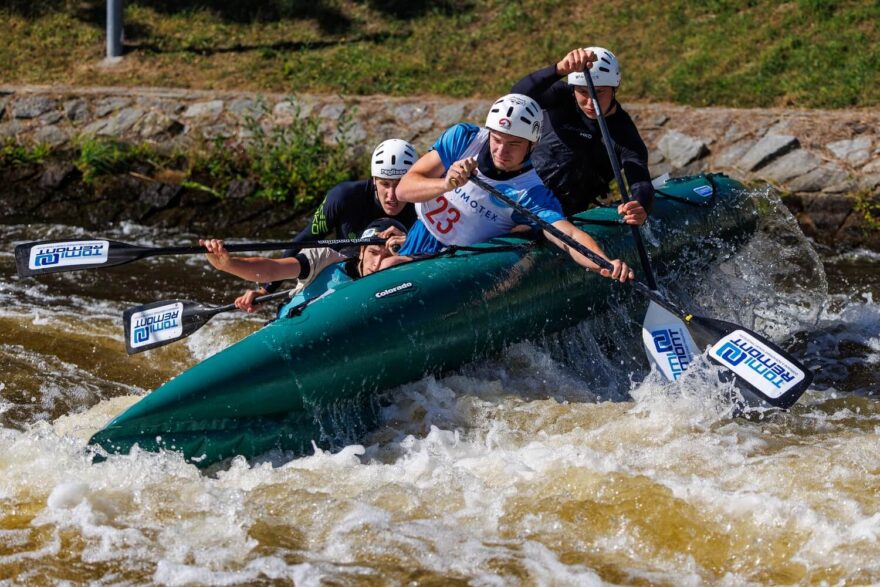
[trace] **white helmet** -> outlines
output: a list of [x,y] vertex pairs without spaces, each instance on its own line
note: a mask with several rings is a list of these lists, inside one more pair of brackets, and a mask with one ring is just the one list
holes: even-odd
[[[619,62],[612,52],[602,47],[590,47],[585,49],[594,52],[597,57],[597,61],[593,63],[589,70],[595,86],[607,86],[616,87],[620,86],[621,76]],[[587,86],[587,82],[583,72],[573,72],[568,75],[568,84],[578,86]]]
[[388,139],[378,145],[371,156],[371,175],[375,178],[396,180],[401,178],[412,166],[419,157],[415,149],[408,141],[400,139]]
[[542,118],[541,108],[535,100],[523,94],[508,94],[497,100],[492,106],[486,120],[485,127],[532,141],[537,142],[541,136]]

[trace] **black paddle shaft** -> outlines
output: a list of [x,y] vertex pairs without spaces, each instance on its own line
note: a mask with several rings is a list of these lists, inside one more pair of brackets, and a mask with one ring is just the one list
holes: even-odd
[[[224,244],[224,248],[229,252],[242,252],[273,251],[288,248],[342,248],[365,245],[381,245],[385,243],[385,239],[373,238],[364,239],[334,239],[314,241],[305,241],[297,243],[291,242],[272,242],[256,243]],[[134,247],[125,251],[136,258],[161,255],[181,255],[206,253],[205,246],[181,246],[177,247],[153,248],[149,247]]]
[[[784,350],[768,340],[753,332],[735,324],[693,315],[683,310],[668,300],[658,290],[649,288],[644,282],[635,281],[633,285],[634,289],[678,317],[682,319],[694,336],[696,343],[703,347],[712,346],[728,334],[739,330],[747,333],[800,369],[805,375],[804,379],[797,385],[778,398],[771,398],[741,377],[736,378],[753,394],[757,393],[759,398],[776,407],[786,409],[792,405],[811,383],[813,374]],[[548,233],[605,269],[613,269],[612,264],[547,222],[538,217],[535,213],[504,194],[494,186],[475,176],[471,176],[469,180],[507,204],[534,222]],[[731,366],[718,363],[732,372]]]
[[[211,308],[207,308],[199,312],[201,316],[205,317],[207,319],[221,313],[232,311],[237,309],[236,305],[233,303],[222,306]],[[252,303],[256,305],[290,296],[290,291],[283,291],[268,294],[261,296],[255,298]]]
[[516,210],[540,226],[542,229],[572,248],[598,265],[602,268],[612,271],[614,267],[611,263],[572,238],[551,224],[543,220],[532,211],[510,197],[501,192],[499,189],[478,177],[475,174],[470,176],[469,180]]
[[[596,110],[601,131],[606,149],[623,202],[626,203],[630,201],[628,190],[624,182],[618,159],[617,159],[615,146],[606,122],[604,113],[598,100],[592,78],[588,69],[584,73],[591,99]],[[657,286],[650,260],[641,237],[638,226],[631,225],[632,234],[635,241],[643,271],[648,285],[651,290],[657,290]]]
[[[213,317],[218,314],[236,310],[235,304],[213,307],[205,307],[198,303],[186,300],[163,300],[127,309],[123,314],[126,350],[129,355],[138,353],[172,343],[187,337],[202,327]],[[155,313],[161,313],[163,309],[172,311],[174,306],[179,306],[182,310],[179,316],[171,318],[178,321],[170,325],[181,329],[177,335],[150,341],[149,329],[139,325],[133,325],[132,320],[134,316],[151,310]],[[253,303],[258,304],[289,297],[290,291],[283,291],[256,297]],[[134,332],[135,329],[140,329],[141,333]]]
[[[610,271],[614,268],[612,263],[600,256],[554,226],[540,218],[535,213],[505,194],[495,187],[475,175],[471,175],[469,180],[510,206],[535,223],[542,229],[576,251],[601,267]],[[665,298],[658,290],[636,280],[632,286],[644,295],[680,317],[686,317],[690,315]]]

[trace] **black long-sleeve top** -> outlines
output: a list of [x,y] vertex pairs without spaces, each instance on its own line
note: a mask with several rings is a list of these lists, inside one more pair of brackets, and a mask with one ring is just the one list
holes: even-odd
[[[334,233],[336,239],[357,239],[365,228],[374,220],[387,216],[376,196],[373,179],[364,180],[343,182],[330,189],[325,198],[314,214],[310,222],[292,239],[291,248],[284,251],[281,257],[297,257],[301,263],[306,262],[305,258],[298,256],[301,249],[297,244],[323,239]],[[410,228],[417,218],[413,204],[407,204],[396,217],[405,227]],[[280,287],[281,281],[263,285],[268,291],[275,291]]]
[[[609,193],[609,185],[615,176],[604,145],[598,120],[589,119],[578,107],[573,88],[558,77],[555,64],[529,74],[514,85],[511,92],[524,94],[536,100],[545,111],[542,136],[532,153],[531,159],[538,174],[559,199],[567,216],[585,209],[599,198]],[[615,144],[617,156],[633,197],[649,212],[652,208],[654,193],[647,162],[648,154],[647,148],[630,116],[616,103],[617,108],[613,115],[606,115],[607,126]]]

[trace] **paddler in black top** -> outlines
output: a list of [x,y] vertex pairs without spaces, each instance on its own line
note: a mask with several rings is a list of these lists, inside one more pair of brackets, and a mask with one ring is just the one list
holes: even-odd
[[[536,100],[545,111],[542,137],[532,152],[531,159],[539,176],[560,200],[565,214],[569,216],[584,210],[609,193],[609,184],[615,177],[603,143],[596,109],[590,97],[583,71],[588,68],[624,173],[634,200],[617,208],[627,224],[641,225],[645,222],[653,204],[654,191],[647,163],[648,151],[632,120],[615,98],[621,79],[619,63],[611,51],[598,47],[571,50],[560,62],[529,74],[513,86],[512,92],[525,94]],[[559,78],[567,74],[567,83]]]
[[419,157],[415,149],[409,142],[399,139],[390,139],[381,143],[374,151],[371,157],[371,178],[367,180],[342,182],[330,190],[306,227],[294,237],[293,243],[324,239],[334,232],[336,239],[355,239],[374,220],[385,217],[393,217],[408,228],[414,223],[416,217],[414,207],[397,199],[396,189],[400,179]]
[[[297,279],[298,283],[291,293],[291,297],[300,301],[321,295],[330,284],[366,276],[380,270],[382,262],[395,254],[395,249],[404,243],[406,228],[395,219],[384,217],[372,221],[358,238],[364,239],[376,237],[386,239],[385,244],[365,245],[342,252],[327,248],[306,248],[293,257],[283,258],[247,257],[231,256],[225,248],[223,239],[201,239],[198,244],[206,247],[207,259],[214,268],[249,281],[264,279],[278,280]],[[251,289],[234,301],[236,307],[253,313],[261,307],[252,304],[259,292]],[[313,284],[317,286],[318,291],[312,291],[310,296],[305,295],[307,287]],[[339,263],[338,271],[334,272],[331,267]]]
[[[326,238],[335,233],[335,239],[356,239],[374,220],[387,217],[394,218],[408,230],[416,220],[414,206],[398,200],[396,190],[400,179],[418,158],[415,148],[408,142],[401,139],[388,139],[377,146],[371,157],[371,178],[367,180],[341,182],[330,190],[306,227],[292,239],[293,246],[283,252],[282,258],[294,257],[302,250],[295,244]],[[254,290],[258,296],[278,289],[282,282],[266,283],[260,290]]]

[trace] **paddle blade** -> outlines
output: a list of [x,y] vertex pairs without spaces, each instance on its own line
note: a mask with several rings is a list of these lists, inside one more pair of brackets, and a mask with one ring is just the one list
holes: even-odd
[[195,302],[178,300],[165,300],[127,309],[123,314],[126,352],[130,355],[166,345],[189,336],[204,325],[217,311],[213,308],[204,308]]
[[643,325],[642,334],[643,342],[651,361],[669,381],[676,381],[700,351],[690,334],[686,325],[681,319],[651,300]]
[[133,261],[141,256],[144,248],[113,241],[97,239],[93,240],[61,241],[44,241],[19,244],[15,249],[15,255],[17,272],[20,277],[27,277],[42,274],[79,270],[118,265]]
[[787,410],[806,391],[813,379],[813,374],[804,366],[782,348],[756,333],[736,324],[706,317],[694,316],[687,320],[689,329],[700,348],[707,348],[710,359],[732,372],[737,378],[746,401],[753,405],[767,404]]

